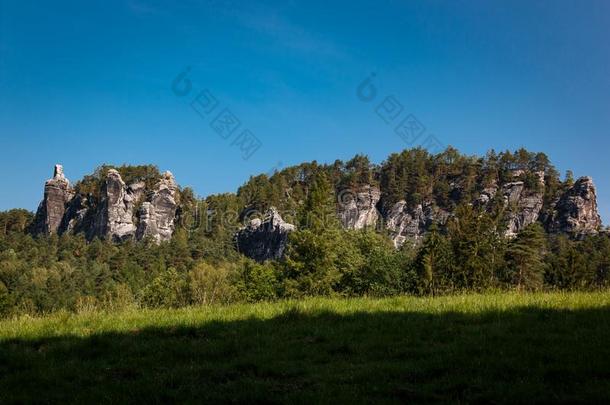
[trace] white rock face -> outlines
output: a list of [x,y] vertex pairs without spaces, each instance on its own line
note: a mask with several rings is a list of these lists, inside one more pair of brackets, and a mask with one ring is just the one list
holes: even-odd
[[547,228],[552,232],[563,232],[579,238],[589,234],[593,234],[598,233],[602,225],[598,210],[596,196],[596,189],[591,177],[580,177],[559,199],[555,205],[554,211],[549,221]]
[[63,166],[59,164],[56,164],[54,168],[54,175],[53,179],[56,180],[63,180],[67,181],[67,180],[64,175],[64,173]]
[[338,215],[344,228],[356,230],[368,227],[376,227],[379,216],[377,205],[381,197],[381,193],[379,189],[368,185],[356,193],[349,192],[341,194],[338,203]]
[[175,230],[175,225],[176,211],[178,207],[176,200],[177,185],[171,172],[164,173],[162,178],[155,188],[155,191],[150,201],[143,203],[139,213],[139,224],[136,235],[138,240],[148,237],[152,238],[157,243],[170,240]]
[[116,241],[121,241],[131,238],[135,235],[136,227],[134,223],[133,212],[135,199],[130,189],[127,188],[118,171],[111,168],[107,174],[105,182],[102,188],[100,212],[95,223],[95,234],[102,238],[107,238]]
[[520,181],[503,184],[501,191],[504,198],[504,205],[509,211],[507,228],[505,232],[505,237],[513,238],[524,228],[538,220],[543,204],[543,200],[544,194],[540,192],[529,194],[524,193],[524,183]]
[[394,204],[394,205],[386,217],[385,225],[396,248],[400,248],[405,242],[410,241],[416,243],[421,240],[428,228],[434,223],[445,224],[450,214],[436,207],[429,203],[419,204],[413,209],[408,209],[406,201],[402,200]]

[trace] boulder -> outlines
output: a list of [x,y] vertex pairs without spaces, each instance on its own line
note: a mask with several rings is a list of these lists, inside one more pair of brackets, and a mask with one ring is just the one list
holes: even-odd
[[238,251],[245,255],[259,262],[271,259],[278,259],[283,257],[287,245],[289,233],[295,229],[294,225],[284,222],[278,211],[272,207],[265,214],[263,219],[254,219],[250,221],[249,225],[239,231],[236,236],[236,242]]

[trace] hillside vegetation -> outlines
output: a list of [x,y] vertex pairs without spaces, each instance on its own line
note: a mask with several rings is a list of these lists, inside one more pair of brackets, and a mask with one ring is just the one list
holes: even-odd
[[[331,164],[305,163],[272,174],[253,177],[236,192],[197,199],[189,188],[181,189],[172,239],[157,245],[149,239],[138,241],[128,239],[116,244],[107,238],[88,240],[82,232],[32,236],[27,231],[34,217],[25,210],[0,211],[0,319],[24,314],[37,315],[63,310],[76,312],[86,309],[119,310],[126,307],[163,308],[290,299],[316,296],[341,297],[415,295],[440,295],[490,290],[593,291],[610,287],[610,240],[608,231],[577,235],[549,231],[540,220],[523,227],[511,238],[505,236],[506,222],[514,207],[507,205],[498,191],[485,208],[471,202],[487,187],[517,180],[524,186],[523,199],[540,199],[541,217],[552,217],[556,198],[575,184],[570,172],[562,182],[545,154],[524,151],[489,153],[484,157],[465,156],[450,148],[434,156],[422,149],[406,150],[375,166],[364,155]],[[403,199],[410,208],[425,201],[452,212],[444,224],[426,224],[425,233],[397,249],[386,228],[345,229],[336,213],[342,190],[357,190],[364,185],[381,186],[380,211]],[[284,256],[258,264],[237,251],[235,234],[248,221],[243,212],[260,212],[272,206],[293,214],[284,218],[296,225],[296,231],[290,233]],[[137,180],[154,184],[160,173],[154,166],[124,166],[117,168],[129,182]],[[87,196],[99,190],[109,166],[103,166],[76,185]],[[598,214],[593,199],[591,207],[592,219]]]
[[41,402],[73,403],[164,402],[170,401],[276,403],[378,402],[385,403],[414,402],[568,402],[572,401],[599,402],[610,401],[610,292],[590,293],[505,293],[428,298],[400,297],[381,299],[311,299],[242,305],[197,307],[172,310],[128,310],[111,314],[95,312],[76,314],[61,312],[44,318],[21,317],[0,322],[0,403]]

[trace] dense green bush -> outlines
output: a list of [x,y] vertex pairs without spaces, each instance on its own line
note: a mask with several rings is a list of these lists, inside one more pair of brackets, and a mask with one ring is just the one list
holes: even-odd
[[192,303],[199,305],[208,305],[222,303],[229,303],[235,300],[236,294],[236,290],[233,281],[235,277],[235,267],[231,264],[225,263],[217,265],[213,265],[203,262],[198,262],[190,272],[188,278],[189,289]]
[[163,272],[142,290],[142,302],[145,306],[153,308],[173,308],[186,304],[186,280],[173,268],[169,268],[167,271]]
[[271,262],[260,264],[250,260],[244,260],[243,265],[236,281],[236,287],[240,298],[248,302],[267,301],[273,300],[277,298],[278,290],[278,277],[277,270]]

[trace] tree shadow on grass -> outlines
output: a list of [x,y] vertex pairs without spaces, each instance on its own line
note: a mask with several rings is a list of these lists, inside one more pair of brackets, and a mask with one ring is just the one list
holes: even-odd
[[79,338],[69,336],[44,339],[0,341],[0,403],[45,402],[61,403],[186,402],[210,403],[221,402],[274,403],[365,402],[397,403],[446,402],[597,402],[610,400],[610,308],[579,310],[555,310],[524,307],[504,312],[426,314],[419,312],[383,312],[342,315],[327,313],[306,314],[291,310],[270,320],[250,319],[227,322],[207,322],[195,327],[157,328],[134,330],[128,333],[108,333]]

